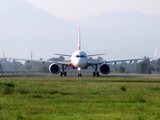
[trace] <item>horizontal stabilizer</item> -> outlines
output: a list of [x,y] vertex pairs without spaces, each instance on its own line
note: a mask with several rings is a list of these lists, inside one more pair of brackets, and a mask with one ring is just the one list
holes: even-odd
[[64,56],[71,57],[71,55],[65,54],[55,54],[53,55],[57,55]]
[[92,54],[87,56],[94,56],[105,55],[104,53],[100,54]]

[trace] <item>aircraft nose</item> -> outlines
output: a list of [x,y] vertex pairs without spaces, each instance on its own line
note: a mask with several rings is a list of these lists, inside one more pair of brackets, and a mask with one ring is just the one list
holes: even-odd
[[87,65],[87,59],[83,58],[79,58],[81,59],[77,59],[75,62],[75,66],[76,68],[80,67],[81,68],[85,68]]
[[80,58],[82,59],[78,59],[80,60],[78,61],[80,65],[83,64],[84,64],[88,61],[84,58]]

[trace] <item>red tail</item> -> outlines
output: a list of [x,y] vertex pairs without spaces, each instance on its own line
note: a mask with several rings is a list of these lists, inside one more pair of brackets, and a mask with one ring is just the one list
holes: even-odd
[[78,50],[81,50],[81,44],[80,31],[80,26],[78,29]]

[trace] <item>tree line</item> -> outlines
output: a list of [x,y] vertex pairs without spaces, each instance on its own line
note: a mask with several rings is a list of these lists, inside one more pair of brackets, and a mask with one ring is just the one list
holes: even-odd
[[[156,60],[146,60],[138,62],[135,61],[131,63],[125,62],[114,64],[109,64],[111,69],[111,72],[118,73],[137,73],[142,74],[140,73],[148,74],[155,73],[159,73],[160,69],[160,58]],[[2,58],[0,60],[0,72],[16,72],[21,71],[28,72],[30,71],[35,72],[40,72],[49,73],[48,66],[49,68],[50,63],[36,62],[27,62],[29,61],[22,62],[14,60],[9,60]],[[67,61],[63,56],[59,56],[58,58],[52,57],[54,58],[47,59],[50,61]],[[98,56],[98,57],[94,59],[95,58],[90,57],[89,60],[90,61],[103,61],[103,58]],[[89,71],[93,71],[92,67],[90,67],[86,70]],[[71,68],[69,67],[66,69],[71,70]],[[40,60],[43,60],[41,57]]]

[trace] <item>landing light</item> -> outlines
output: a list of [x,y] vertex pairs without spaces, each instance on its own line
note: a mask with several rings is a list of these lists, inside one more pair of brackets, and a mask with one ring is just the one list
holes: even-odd
[[80,69],[82,68],[78,68],[78,71],[82,70]]

